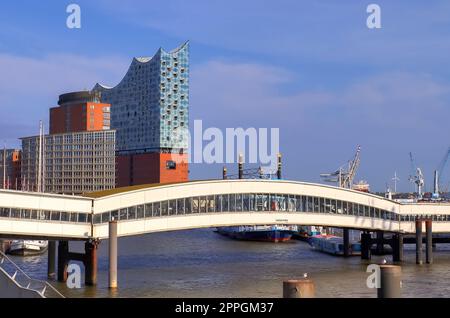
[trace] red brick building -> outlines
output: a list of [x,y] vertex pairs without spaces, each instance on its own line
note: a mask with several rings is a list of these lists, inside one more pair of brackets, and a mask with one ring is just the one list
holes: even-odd
[[81,91],[60,95],[58,103],[59,107],[54,107],[50,109],[50,134],[69,133],[73,132],[92,131],[106,130],[110,129],[110,104],[102,103],[100,101],[100,97],[98,93],[92,93],[88,91]]

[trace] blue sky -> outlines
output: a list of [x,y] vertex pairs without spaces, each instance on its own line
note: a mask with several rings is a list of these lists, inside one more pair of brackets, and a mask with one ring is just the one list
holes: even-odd
[[[427,185],[430,190],[432,170],[438,165],[448,146],[450,107],[450,2],[444,0],[431,2],[407,1],[263,1],[259,0],[229,1],[118,1],[114,0],[80,1],[19,1],[1,3],[0,11],[0,141],[5,140],[8,146],[19,146],[18,137],[37,133],[39,118],[48,121],[48,108],[55,105],[59,94],[69,91],[92,88],[96,81],[115,86],[125,73],[133,56],[151,56],[160,46],[171,50],[187,40],[191,42],[191,120],[202,119],[205,126],[226,127],[280,127],[281,147],[284,158],[284,174],[286,178],[318,182],[319,173],[333,170],[350,158],[359,143],[362,147],[362,160],[358,178],[368,180],[374,190],[383,190],[396,170],[400,178],[399,188],[406,191],[413,189],[407,180],[410,169],[408,153],[413,151],[417,162],[425,171]],[[66,6],[71,3],[80,4],[82,12],[82,29],[72,31],[66,27]],[[366,6],[373,2],[381,6],[382,29],[371,30],[366,27]],[[220,166],[191,165],[191,178],[212,178],[221,176]],[[450,182],[450,173],[446,172],[446,183]]]

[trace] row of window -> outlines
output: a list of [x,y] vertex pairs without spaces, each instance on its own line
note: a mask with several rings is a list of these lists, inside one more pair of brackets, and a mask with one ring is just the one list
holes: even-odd
[[18,208],[0,208],[0,218],[8,218],[25,219],[45,221],[58,221],[62,222],[83,223],[91,223],[91,214],[84,213],[70,212],[49,211],[43,210],[17,209]]
[[[438,222],[450,222],[450,215],[400,215],[396,213],[360,204],[344,201],[318,197],[277,194],[224,194],[217,195],[183,198],[138,205],[94,215],[94,224],[105,223],[113,220],[129,220],[145,218],[202,213],[229,212],[259,212],[257,211],[324,213],[376,218],[385,220],[400,221],[413,221],[419,218],[428,218]],[[0,208],[0,217],[29,219],[83,223],[90,222],[90,214],[52,211],[45,211],[10,208]]]
[[[100,214],[94,216],[94,223],[104,223],[113,220],[126,220],[139,218],[143,218],[201,213],[255,211],[275,211],[321,213],[337,214],[376,218],[395,221],[413,221],[418,217],[415,215],[400,215],[396,213],[360,204],[344,201],[318,197],[286,195],[280,194],[225,194],[223,195],[218,195],[184,198],[173,200],[163,201],[134,206]],[[434,215],[429,217],[436,221],[450,221],[450,215]],[[427,217],[423,215],[419,217]]]

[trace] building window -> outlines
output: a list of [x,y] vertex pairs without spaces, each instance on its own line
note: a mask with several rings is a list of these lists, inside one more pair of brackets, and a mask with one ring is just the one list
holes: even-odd
[[176,168],[176,163],[175,161],[169,160],[170,161],[166,161],[166,169],[171,170],[175,170]]

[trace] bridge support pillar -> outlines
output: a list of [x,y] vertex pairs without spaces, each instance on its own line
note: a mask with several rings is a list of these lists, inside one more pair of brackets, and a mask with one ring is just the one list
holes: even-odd
[[382,231],[377,231],[376,234],[376,255],[384,255],[384,232]]
[[66,282],[68,277],[67,271],[70,260],[73,260],[83,262],[85,269],[85,285],[97,285],[97,252],[99,241],[97,240],[90,240],[85,243],[85,253],[75,253],[69,251],[69,241],[59,241],[58,248],[58,269],[57,273],[58,281],[62,282]]
[[283,298],[315,298],[315,286],[313,281],[309,279],[302,279],[300,280],[289,280],[283,282]]
[[397,234],[395,234],[392,239],[392,243],[393,261],[396,262],[402,262],[403,260],[403,234],[399,233]]
[[68,241],[59,241],[58,246],[58,262],[57,267],[58,265],[57,277],[58,281],[62,282],[66,282],[67,280],[67,269],[69,261],[68,255],[69,253],[69,245]]
[[371,233],[369,232],[365,232],[361,233],[361,259],[366,260],[370,260],[371,258],[371,250],[372,242]]
[[117,221],[110,221],[109,224],[109,288],[117,288],[117,261],[118,255],[117,248],[118,250],[117,237]]
[[349,229],[345,228],[343,228],[343,251],[344,257],[349,257],[350,255],[350,242],[349,233]]
[[90,285],[92,286],[97,284],[97,259],[98,241],[94,240],[90,240],[85,243],[85,254],[84,258],[85,274],[85,283],[86,285]]
[[423,263],[423,259],[422,240],[422,220],[419,219],[415,221],[416,233],[416,264],[422,265]]
[[56,260],[56,242],[54,241],[49,241],[48,244],[48,278],[52,278],[51,279],[55,278],[56,274],[55,268]]
[[380,265],[380,288],[377,289],[377,294],[378,298],[401,298],[401,279],[402,271],[400,266],[392,265]]
[[428,264],[432,264],[433,262],[433,252],[432,225],[432,221],[431,219],[427,219],[425,222],[426,226],[426,263]]

